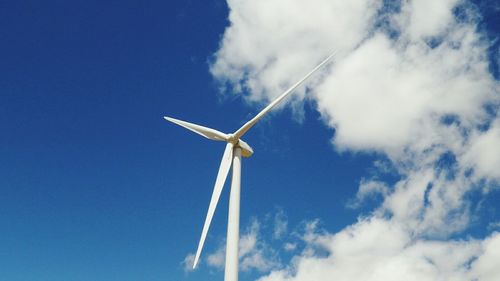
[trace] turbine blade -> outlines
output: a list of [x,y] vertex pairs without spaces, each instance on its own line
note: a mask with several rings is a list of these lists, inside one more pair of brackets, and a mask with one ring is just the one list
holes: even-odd
[[227,134],[221,132],[214,129],[191,123],[173,118],[165,116],[164,115],[164,119],[171,122],[183,127],[189,130],[207,138],[212,140],[221,141],[227,141],[229,137],[228,136]]
[[229,171],[232,163],[233,149],[233,144],[227,143],[221,162],[217,176],[208,210],[201,236],[193,265],[193,269],[195,268],[198,262],[204,243],[206,236],[210,226],[211,222],[213,216],[222,190]]
[[257,122],[268,112],[275,106],[279,103],[287,96],[307,79],[315,72],[319,69],[331,59],[335,54],[334,52],[318,65],[304,77],[293,85],[287,90],[267,106],[252,119],[250,120],[234,133],[235,138],[239,139]]

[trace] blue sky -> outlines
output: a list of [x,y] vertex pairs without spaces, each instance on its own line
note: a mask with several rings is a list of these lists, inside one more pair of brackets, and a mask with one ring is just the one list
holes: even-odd
[[[243,162],[241,225],[242,235],[258,237],[252,253],[266,254],[267,267],[252,266],[240,274],[240,280],[302,280],[290,264],[290,258],[327,257],[342,253],[333,246],[322,249],[320,238],[338,239],[349,227],[356,229],[364,219],[400,223],[395,202],[400,186],[419,174],[408,168],[407,151],[419,146],[398,134],[384,141],[349,128],[362,127],[364,120],[352,122],[351,116],[331,105],[329,93],[352,88],[348,78],[354,71],[345,65],[356,65],[356,54],[363,58],[363,46],[383,48],[385,40],[371,34],[389,32],[373,28],[360,38],[347,38],[341,43],[334,37],[319,43],[323,35],[308,37],[289,48],[310,54],[282,64],[279,54],[289,42],[278,35],[261,38],[262,34],[279,34],[269,22],[241,27],[237,15],[253,15],[276,7],[241,7],[240,2],[210,1],[124,1],[103,3],[96,1],[8,1],[0,4],[0,126],[3,133],[0,139],[0,280],[221,280],[223,275],[220,267],[207,261],[208,256],[215,256],[224,243],[227,213],[227,185],[224,191],[207,239],[200,268],[193,272],[185,271],[183,260],[196,249],[224,144],[211,142],[166,122],[162,117],[166,115],[230,132],[235,130],[256,113],[285,86],[308,71],[334,46],[342,52],[337,62],[316,78],[309,88],[318,87],[318,91],[299,91],[291,106],[279,109],[254,127],[244,138],[253,148],[256,154]],[[487,144],[496,147],[500,140],[490,136],[498,118],[498,60],[499,8],[494,1],[481,1],[475,11],[483,18],[464,21],[474,26],[489,44],[483,51],[489,64],[487,74],[477,70],[487,81],[473,87],[487,90],[475,94],[488,108],[489,114],[471,127],[482,125],[486,130],[467,129],[469,109],[458,106],[444,112],[431,106],[429,111],[468,131],[464,149],[449,148],[453,157],[430,160],[435,170],[468,170],[463,181],[444,181],[467,189],[460,197],[461,203],[448,210],[449,219],[457,213],[468,213],[463,224],[448,232],[419,226],[428,224],[426,219],[416,218],[421,235],[412,239],[481,243],[494,240],[500,221],[498,184],[499,172],[484,167],[483,163],[498,163],[499,150],[491,150],[493,160],[475,159]],[[275,238],[276,218],[286,222],[286,234]],[[284,28],[285,32],[300,30],[301,19],[297,18]],[[360,191],[363,182],[384,183],[366,193]],[[449,78],[450,87],[470,87],[454,76]],[[335,96],[334,104],[353,104],[352,112],[358,112],[351,100]],[[437,176],[426,189],[427,194],[442,182]],[[272,272],[290,274],[280,279],[270,278]],[[297,251],[282,250],[286,243],[297,246]],[[409,26],[410,41],[420,28]],[[422,207],[437,206],[429,197]],[[254,42],[267,42],[274,48],[260,47]],[[470,68],[484,62],[471,59]],[[235,13],[232,22],[228,20],[230,9]],[[446,40],[446,30],[436,40]],[[403,38],[407,29],[398,25]],[[480,260],[481,254],[471,253],[471,257]],[[377,26],[377,20],[367,20],[371,26]],[[308,232],[318,218],[318,227]],[[359,80],[359,84],[369,85],[370,81]],[[248,42],[241,42],[240,30]],[[321,50],[310,51],[318,43]],[[316,240],[306,240],[309,232]],[[244,44],[252,51],[241,51]],[[280,74],[284,68],[291,73]]]

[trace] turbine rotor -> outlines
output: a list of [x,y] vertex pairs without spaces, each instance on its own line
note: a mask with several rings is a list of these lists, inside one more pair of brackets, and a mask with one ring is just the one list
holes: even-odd
[[[240,159],[239,150],[241,150],[241,156],[245,157],[249,157],[253,154],[253,150],[241,137],[263,117],[267,113],[284,99],[313,74],[324,65],[333,57],[335,53],[333,53],[300,80],[294,84],[244,125],[232,134],[226,134],[214,129],[195,124],[169,117],[163,117],[168,121],[172,122],[206,138],[216,141],[223,141],[227,142],[219,168],[203,229],[194,260],[193,269],[198,263],[209,228],[218,202],[229,171],[234,161],[239,162],[234,159]],[[239,222],[239,194],[238,196],[238,206],[236,212],[237,219]],[[237,244],[235,249],[236,253],[236,269],[237,267]],[[235,164],[236,170],[240,169],[240,164]],[[238,181],[237,185],[239,190],[239,172],[237,172]],[[235,267],[232,262],[231,268]],[[236,150],[236,158],[234,156]],[[228,266],[227,259],[226,266]]]

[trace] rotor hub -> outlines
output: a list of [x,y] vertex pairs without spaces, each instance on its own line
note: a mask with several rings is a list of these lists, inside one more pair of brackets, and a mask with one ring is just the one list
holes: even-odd
[[234,146],[238,145],[239,139],[234,136],[234,134],[229,134],[228,137],[227,142],[228,142],[234,145]]

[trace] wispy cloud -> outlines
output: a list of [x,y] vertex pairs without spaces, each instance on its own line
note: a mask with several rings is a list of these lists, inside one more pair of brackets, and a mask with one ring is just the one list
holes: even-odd
[[274,221],[273,226],[274,224],[273,234],[273,238],[275,239],[279,239],[283,237],[287,232],[288,228],[288,220],[286,216],[286,215],[282,209],[278,209],[274,216]]
[[194,253],[189,253],[184,259],[181,264],[183,267],[185,273],[189,272],[194,271],[193,267],[195,255]]
[[225,257],[225,247],[221,245],[216,251],[210,254],[208,254],[207,259],[207,264],[212,267],[219,268],[217,269],[221,269],[224,267]]
[[[269,245],[267,241],[261,236],[261,222],[254,217],[247,228],[240,236],[239,247],[239,264],[241,272],[246,272],[254,270],[261,272],[267,272],[273,269],[281,267],[276,252]],[[221,245],[216,251],[207,255],[207,265],[219,269],[224,269],[225,253],[225,245]],[[281,212],[277,214],[283,215],[282,210]]]

